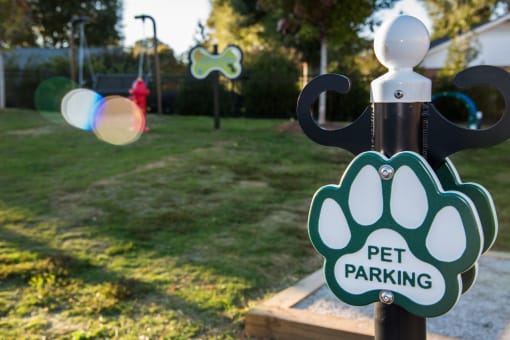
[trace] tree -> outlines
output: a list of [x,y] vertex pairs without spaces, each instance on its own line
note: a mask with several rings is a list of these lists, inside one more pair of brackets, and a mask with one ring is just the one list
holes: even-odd
[[[301,50],[306,60],[310,60],[317,51],[316,46],[320,45],[320,74],[326,73],[328,64],[327,57],[329,44],[337,46],[349,45],[354,41],[359,40],[358,34],[362,27],[369,22],[373,12],[378,9],[390,7],[394,1],[390,0],[373,1],[369,0],[356,1],[346,0],[323,0],[317,1],[295,0],[261,0],[257,3],[269,13],[275,14],[278,19],[277,30],[287,37],[286,41],[289,45]],[[324,92],[319,99],[319,114],[318,121],[320,125],[326,122],[326,98]]]
[[22,46],[64,47],[69,46],[70,30],[70,21],[73,16],[88,16],[89,20],[86,28],[88,44],[96,46],[117,45],[120,40],[120,33],[118,25],[120,21],[122,6],[122,0],[68,0],[64,2],[60,0],[0,0],[1,11],[0,16],[0,42],[3,47]]
[[33,31],[32,33],[30,16],[31,10],[28,4],[25,0],[0,0],[0,8],[2,9],[0,12],[0,48],[6,48],[10,46],[12,41],[13,42],[18,45],[32,45],[32,42],[36,40]]
[[[264,24],[261,20],[254,20],[254,11],[257,12],[256,8],[252,7],[248,9],[244,7],[244,2],[240,0],[213,0],[212,5],[212,10],[206,24],[212,29],[211,37],[218,43],[220,50],[229,44],[235,44],[239,46],[245,54],[269,47]],[[254,2],[250,0],[245,3]]]

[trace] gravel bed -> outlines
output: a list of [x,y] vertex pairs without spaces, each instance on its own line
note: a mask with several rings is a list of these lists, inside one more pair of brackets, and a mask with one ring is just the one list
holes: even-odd
[[[484,256],[479,259],[479,274],[474,286],[462,296],[456,306],[447,314],[437,317],[427,319],[427,331],[447,336],[455,337],[466,340],[510,340],[510,257]],[[359,307],[347,305],[341,302],[330,292],[325,285],[297,304],[292,308],[308,310],[322,314],[341,316],[346,318],[363,319],[373,320],[373,305]]]

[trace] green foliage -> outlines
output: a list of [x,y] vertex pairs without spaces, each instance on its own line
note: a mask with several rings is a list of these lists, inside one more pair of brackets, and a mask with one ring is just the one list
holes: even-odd
[[[263,48],[272,48],[267,37],[268,32],[264,24],[266,19],[258,9],[253,0],[246,1],[240,0],[214,0],[212,3],[212,9],[209,17],[207,21],[208,26],[214,29],[212,36],[216,41],[220,50],[230,44],[235,44],[239,46],[245,54],[249,53],[256,52]],[[211,41],[207,41],[204,45],[209,46]],[[274,31],[275,24],[270,30]]]
[[347,94],[339,94],[332,92],[327,92],[327,120],[330,121],[350,122],[359,117],[370,104],[370,79],[361,75],[356,73],[353,73],[348,76],[351,81],[351,88]]
[[470,0],[466,1],[450,0],[429,0],[423,1],[433,21],[433,39],[440,38],[447,36],[452,38],[460,34],[468,32],[471,28],[477,25],[488,21],[499,5],[507,3],[506,1],[496,0]]
[[[207,115],[212,116],[214,109],[213,84],[212,75],[209,75],[205,80],[198,80],[194,79],[189,76],[182,81],[178,89],[175,107],[175,113],[182,115]],[[227,90],[221,81],[219,84],[219,96],[220,112],[221,116],[225,116],[232,115],[232,108],[230,105],[231,99]]]
[[97,55],[91,56],[91,61],[93,69],[95,73],[103,73],[110,74],[123,73],[127,73],[136,74],[138,70],[138,63],[137,59],[129,51],[125,51],[119,48],[115,48],[113,49],[105,49],[103,53]]
[[[319,44],[322,38],[327,38],[329,48],[348,46],[359,39],[358,34],[366,22],[370,23],[372,14],[379,9],[391,7],[395,1],[391,0],[375,1],[366,0],[360,1],[338,0],[308,1],[297,0],[261,0],[259,5],[266,11],[267,15],[275,18],[278,23],[277,27],[285,44],[296,49],[303,54],[304,59],[317,65],[319,56]],[[274,26],[266,29],[274,29]]]
[[262,51],[253,56],[251,60],[245,65],[242,87],[242,92],[244,99],[245,115],[252,117],[295,117],[296,101],[299,91],[298,87],[299,75],[299,69],[295,62],[285,55],[280,51],[276,50],[271,52],[267,51]]
[[[328,71],[351,75],[357,80],[348,96],[342,99],[341,111],[338,110],[338,96],[330,95],[330,99],[337,108],[328,110],[328,119],[350,119],[366,106],[369,100],[368,84],[364,79],[367,74],[373,75],[373,62],[366,64],[367,58],[358,58],[361,52],[371,48],[367,41],[358,37],[358,33],[368,25],[375,25],[372,14],[379,9],[391,7],[395,1],[352,1],[338,0],[316,1],[288,0],[267,1],[263,0],[215,0],[212,4],[212,12],[208,24],[215,28],[214,37],[219,43],[220,47],[230,43],[236,43],[242,47],[246,57],[243,81],[241,93],[246,116],[268,116],[272,114],[276,117],[292,117],[295,113],[295,103],[297,96],[298,77],[295,64],[300,61],[307,61],[310,66],[311,74],[317,75],[320,53],[320,42],[323,37],[327,38],[329,56],[333,56]],[[294,60],[288,61],[281,57],[282,52]],[[289,64],[291,69],[283,64]],[[280,69],[272,65],[279,65]]]
[[35,39],[35,36],[31,26],[29,11],[29,7],[25,1],[7,0],[0,0],[0,8],[2,9],[0,12],[0,48],[7,48],[15,44],[23,46],[31,44]]
[[438,74],[439,78],[450,78],[460,71],[466,68],[472,60],[476,59],[480,47],[476,36],[467,36],[461,37],[461,35],[467,33],[474,27],[490,20],[491,16],[504,7],[508,10],[508,2],[499,0],[471,0],[467,1],[449,0],[430,0],[424,2],[433,21],[433,33],[432,38],[435,39],[446,37],[450,38],[452,42],[449,48],[447,62],[445,66]]
[[70,45],[70,22],[73,16],[86,16],[90,18],[86,26],[86,32],[89,45],[94,46],[109,46],[119,44],[120,30],[119,26],[122,0],[69,0],[64,3],[59,0],[0,0],[2,11],[0,18],[0,34],[3,38],[1,43],[4,47],[41,45],[45,47],[65,47]]

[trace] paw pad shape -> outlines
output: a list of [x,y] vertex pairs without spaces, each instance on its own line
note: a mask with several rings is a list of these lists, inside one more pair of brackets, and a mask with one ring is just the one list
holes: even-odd
[[445,191],[435,173],[421,156],[412,152],[401,152],[389,159],[376,152],[365,152],[354,159],[344,174],[339,185],[330,185],[320,188],[313,198],[309,218],[309,235],[314,246],[325,258],[324,268],[326,281],[332,292],[344,302],[354,305],[363,305],[378,301],[380,291],[391,291],[394,295],[394,303],[419,316],[430,317],[443,314],[450,310],[457,302],[462,290],[461,274],[473,267],[481,253],[483,244],[483,234],[476,208],[468,196],[458,191]]

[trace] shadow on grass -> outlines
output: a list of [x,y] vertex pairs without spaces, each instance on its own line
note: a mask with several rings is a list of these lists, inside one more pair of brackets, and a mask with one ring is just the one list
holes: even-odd
[[[18,310],[13,306],[1,311],[0,315],[5,316],[11,312],[20,316],[27,315],[34,312],[34,308],[44,308],[50,311],[59,311],[66,310],[72,315],[116,315],[123,312],[126,304],[131,305],[128,309],[129,313],[136,314],[144,310],[143,306],[148,301],[155,301],[164,302],[165,307],[177,310],[185,314],[186,318],[199,325],[207,324],[207,320],[212,316],[218,318],[224,318],[223,311],[217,309],[213,310],[208,309],[198,303],[194,303],[172,292],[177,292],[179,288],[163,286],[155,282],[148,282],[138,279],[121,275],[102,266],[93,263],[90,259],[77,257],[66,251],[49,246],[46,242],[40,241],[4,226],[0,231],[4,245],[8,244],[22,251],[27,251],[36,255],[30,259],[32,265],[9,271],[10,260],[1,259],[3,268],[0,272],[1,279],[0,290],[13,288],[12,283],[19,289],[22,281],[30,287],[21,298],[27,301],[18,301]],[[29,296],[32,288],[34,297]],[[96,287],[90,290],[87,286]]]

